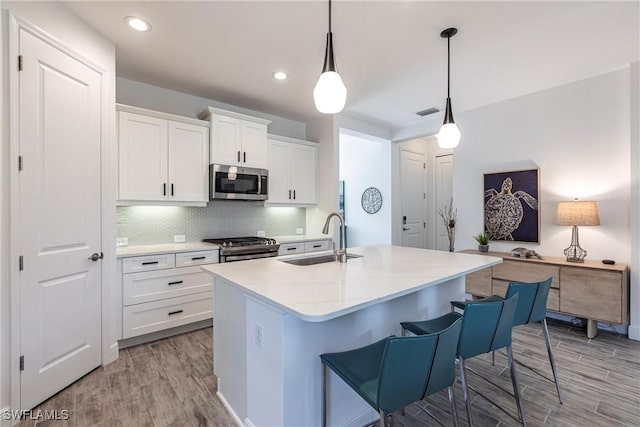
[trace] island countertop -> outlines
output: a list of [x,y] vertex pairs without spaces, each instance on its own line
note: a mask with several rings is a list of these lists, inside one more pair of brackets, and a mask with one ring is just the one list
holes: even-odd
[[[348,252],[362,257],[349,259],[347,263],[332,262],[306,266],[298,266],[282,262],[286,259],[308,257],[296,256],[258,259],[249,261],[206,265],[201,268],[244,289],[247,293],[303,320],[311,322],[320,322],[328,320],[441,283],[502,262],[502,258],[384,245],[359,248],[349,248]],[[317,252],[310,256],[319,256]]]

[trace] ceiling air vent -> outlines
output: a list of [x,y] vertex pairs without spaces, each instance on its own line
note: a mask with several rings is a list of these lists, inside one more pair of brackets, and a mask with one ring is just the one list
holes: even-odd
[[429,115],[439,112],[440,110],[434,107],[433,107],[417,112],[416,114],[423,117]]

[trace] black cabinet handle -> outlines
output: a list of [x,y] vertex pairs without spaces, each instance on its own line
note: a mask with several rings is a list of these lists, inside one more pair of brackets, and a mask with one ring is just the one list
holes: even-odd
[[323,245],[317,244],[312,246],[314,247],[312,248],[319,248]]
[[296,197],[296,190],[293,190],[293,198],[295,201]]
[[246,163],[246,152],[247,151],[243,152],[243,162]]
[[142,265],[150,265],[159,264],[159,261],[151,261],[147,262],[142,262]]
[[178,310],[174,311],[168,313],[169,316],[181,313],[183,313],[184,310],[180,309],[182,310]]
[[192,257],[192,259],[191,257],[192,261],[199,260],[203,260],[207,258],[205,256],[201,256],[199,257]]
[[240,158],[241,154],[240,153],[242,152],[238,151],[237,152],[237,161],[240,162]]
[[166,183],[164,183],[163,186],[163,195],[166,196]]
[[172,182],[171,187],[171,196],[174,196],[174,185]]
[[168,284],[169,286],[174,285],[181,284],[184,282],[181,280],[179,281],[169,282]]
[[287,248],[287,251],[295,250],[298,248],[294,247],[291,247]]
[[292,197],[291,190],[289,190],[289,199],[293,198]]

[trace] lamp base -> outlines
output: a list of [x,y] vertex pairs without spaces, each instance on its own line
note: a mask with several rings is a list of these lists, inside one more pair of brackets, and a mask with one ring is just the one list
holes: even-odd
[[587,251],[580,247],[579,244],[578,230],[577,226],[573,226],[572,233],[572,238],[570,246],[563,250],[566,257],[567,262],[584,263],[584,259],[587,255]]

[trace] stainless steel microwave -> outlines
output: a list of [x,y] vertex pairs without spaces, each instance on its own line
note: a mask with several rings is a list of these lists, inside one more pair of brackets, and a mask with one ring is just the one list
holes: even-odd
[[268,194],[268,170],[238,166],[234,166],[210,164],[210,200],[217,200],[223,199],[227,200],[267,200]]

